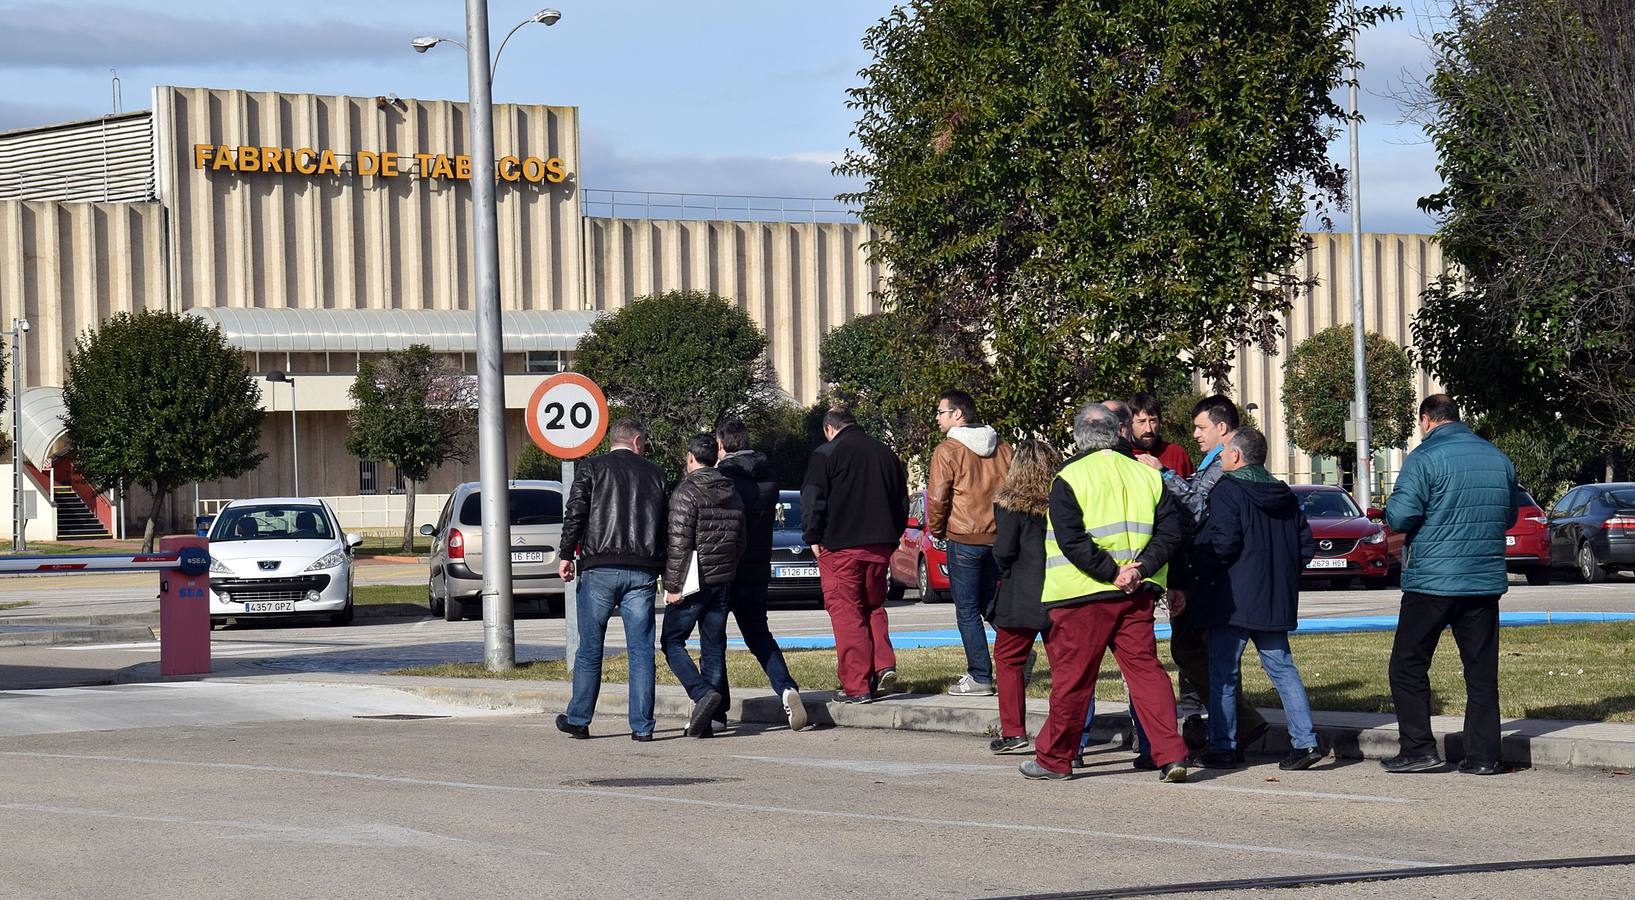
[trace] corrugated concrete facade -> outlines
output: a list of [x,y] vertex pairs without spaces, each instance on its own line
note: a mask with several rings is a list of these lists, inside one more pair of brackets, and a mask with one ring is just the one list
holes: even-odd
[[[412,154],[465,155],[468,128],[463,103],[187,88],[160,88],[155,91],[154,123],[160,199],[167,211],[173,279],[169,295],[173,310],[212,306],[415,309],[471,309],[470,182],[419,171]],[[579,160],[577,108],[502,104],[495,106],[495,148],[501,156],[561,158],[568,178],[560,184],[500,181],[498,189],[501,306],[513,309],[577,309],[582,278],[577,186]],[[337,174],[238,172],[197,167],[195,146],[329,149],[348,171]],[[356,173],[360,152],[402,155],[405,171],[395,177]]]
[[20,130],[0,134],[0,199],[120,202],[150,199],[155,191],[154,148],[149,110],[43,128]]
[[869,261],[862,245],[878,233],[868,225],[843,223],[791,223],[585,218],[584,227],[587,258],[586,308],[615,311],[636,296],[671,290],[706,290],[732,299],[768,333],[772,365],[784,390],[801,403],[812,403],[822,390],[818,374],[818,347],[823,333],[851,319],[877,310],[886,270]]

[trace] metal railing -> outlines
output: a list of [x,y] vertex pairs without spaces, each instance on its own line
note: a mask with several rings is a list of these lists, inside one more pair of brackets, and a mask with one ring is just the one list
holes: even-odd
[[610,218],[729,220],[793,222],[858,222],[860,209],[831,197],[827,198],[588,189],[580,190],[582,215]]

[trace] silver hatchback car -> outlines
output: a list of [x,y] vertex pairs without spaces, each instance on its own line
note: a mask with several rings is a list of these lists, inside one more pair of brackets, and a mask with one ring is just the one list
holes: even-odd
[[[480,482],[470,482],[457,486],[444,506],[435,525],[423,525],[420,533],[433,537],[428,586],[428,602],[433,615],[440,614],[448,621],[480,616],[484,548],[482,543]],[[564,587],[557,570],[563,513],[562,487],[559,481],[515,480],[508,482],[514,603],[532,602],[547,611],[561,609]]]

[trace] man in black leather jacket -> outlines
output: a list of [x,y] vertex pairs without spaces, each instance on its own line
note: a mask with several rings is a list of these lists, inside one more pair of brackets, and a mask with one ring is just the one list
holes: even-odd
[[559,571],[564,582],[574,579],[576,560],[581,581],[576,603],[580,643],[573,665],[572,695],[567,712],[556,717],[557,728],[573,737],[586,738],[599,694],[606,628],[616,608],[623,623],[629,662],[629,723],[633,740],[646,741],[652,737],[655,682],[654,635],[655,585],[664,564],[665,536],[665,477],[661,467],[641,457],[647,440],[642,422],[629,418],[616,421],[609,430],[611,452],[579,462],[564,510]]
[[[785,715],[792,730],[802,730],[808,723],[802,699],[767,621],[768,589],[771,576],[772,541],[779,501],[778,479],[765,455],[749,448],[749,432],[743,422],[735,419],[723,423],[715,432],[719,457],[715,468],[730,479],[745,507],[746,547],[731,588],[730,609],[745,643],[763,668],[773,689],[783,701]],[[730,693],[723,689],[724,707],[730,704]]]
[[[726,624],[732,583],[745,547],[744,506],[731,481],[714,468],[717,452],[715,436],[701,433],[688,441],[685,477],[675,486],[669,503],[668,550],[664,581],[666,606],[660,639],[668,665],[695,704],[686,731],[693,737],[712,737],[712,720],[723,711],[726,682],[725,662]],[[700,634],[700,665],[696,666],[685,645],[696,626]]]

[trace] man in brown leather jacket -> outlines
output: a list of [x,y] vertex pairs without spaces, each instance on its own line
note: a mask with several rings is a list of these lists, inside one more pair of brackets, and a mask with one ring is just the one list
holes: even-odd
[[[731,588],[746,542],[744,505],[731,481],[714,468],[718,448],[714,434],[698,434],[689,440],[685,476],[670,495],[667,558],[663,579],[666,605],[659,642],[668,664],[695,704],[686,731],[693,737],[712,737],[712,719],[724,711],[726,630]],[[701,665],[696,667],[685,645],[696,626],[699,631]]]
[[991,552],[996,532],[994,499],[1008,472],[1013,452],[991,427],[979,423],[973,398],[965,391],[947,390],[939,395],[935,422],[947,437],[933,452],[926,498],[926,526],[935,541],[944,542],[956,619],[967,660],[967,672],[948,692],[955,695],[988,696],[995,694],[992,664],[982,617],[995,593],[999,574]]

